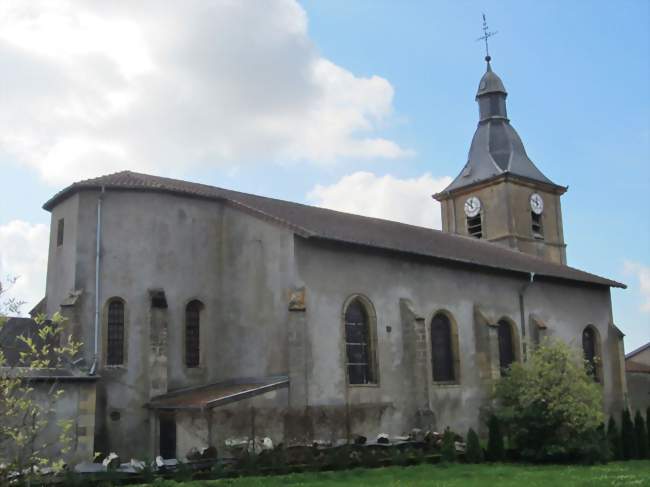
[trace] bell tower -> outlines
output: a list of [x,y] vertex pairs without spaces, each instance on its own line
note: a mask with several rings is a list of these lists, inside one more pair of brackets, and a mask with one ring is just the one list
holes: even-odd
[[507,95],[503,82],[492,70],[489,53],[485,58],[487,64],[485,73],[481,78],[476,96],[479,110],[479,122],[470,146],[467,162],[460,173],[447,188],[433,197],[441,202],[443,231],[486,240],[560,264],[566,264],[566,246],[564,241],[560,197],[568,189],[554,183],[543,174],[528,157],[521,139],[510,123],[507,113],[506,101]]

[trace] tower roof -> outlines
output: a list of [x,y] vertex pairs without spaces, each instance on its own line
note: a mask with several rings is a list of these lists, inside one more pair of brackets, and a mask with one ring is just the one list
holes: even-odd
[[498,75],[492,71],[490,63],[491,58],[488,55],[486,58],[487,64],[487,68],[486,72],[481,79],[479,83],[479,87],[476,95],[477,99],[481,96],[490,93],[502,93],[505,95],[507,95],[504,84]]
[[505,101],[507,94],[504,84],[498,75],[493,72],[490,62],[491,58],[486,56],[487,68],[480,81],[476,97],[480,111],[480,120],[470,146],[467,162],[461,172],[440,195],[482,182],[506,174],[553,186],[560,189],[565,189],[554,183],[541,172],[530,159],[527,154],[523,143],[507,117]]

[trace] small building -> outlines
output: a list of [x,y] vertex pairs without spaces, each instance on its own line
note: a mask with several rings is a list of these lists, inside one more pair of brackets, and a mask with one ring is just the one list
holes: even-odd
[[650,342],[625,355],[625,367],[629,398],[629,406],[633,414],[637,411],[641,411],[643,415],[650,406]]
[[[39,457],[58,459],[61,452],[61,445],[59,441],[61,430],[57,421],[70,421],[72,425],[69,434],[70,450],[65,456],[65,461],[73,463],[89,460],[93,457],[94,449],[96,389],[95,384],[100,378],[74,366],[62,367],[32,368],[21,360],[20,353],[28,351],[28,347],[19,337],[30,339],[40,350],[45,343],[40,338],[38,334],[39,325],[34,319],[22,317],[8,317],[0,328],[0,348],[5,356],[0,372],[5,377],[18,377],[27,382],[25,389],[33,389],[26,396],[34,405],[39,406],[41,411],[50,413],[57,420],[53,420],[48,413],[38,419],[45,419],[49,421],[38,436],[40,447],[47,445]],[[12,452],[0,451],[0,458],[12,456]],[[59,390],[64,393],[57,400],[53,394]],[[59,344],[50,342],[51,347]],[[7,421],[6,415],[2,420]]]

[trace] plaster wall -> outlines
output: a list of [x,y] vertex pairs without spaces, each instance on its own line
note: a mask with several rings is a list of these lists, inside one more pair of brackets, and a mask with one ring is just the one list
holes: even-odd
[[[548,333],[579,345],[582,331],[588,323],[597,329],[601,342],[605,409],[617,409],[625,386],[620,366],[620,338],[613,332],[609,291],[605,288],[537,279],[530,285],[528,274],[492,273],[397,254],[298,237],[286,228],[220,202],[161,193],[108,190],[103,197],[100,298],[102,315],[96,417],[97,447],[128,457],[150,456],[157,450],[156,415],[144,408],[152,394],[152,380],[157,380],[156,391],[173,390],[235,378],[290,374],[291,387],[260,408],[255,424],[265,425],[266,431],[257,435],[292,441],[297,439],[333,441],[361,433],[371,439],[380,433],[402,435],[414,427],[443,429],[447,425],[460,432],[478,426],[481,406],[486,406],[498,363],[494,324],[505,317],[517,332],[517,357],[525,356],[524,340],[531,335],[531,315],[544,322]],[[93,343],[96,208],[98,192],[84,191],[54,209],[53,215],[76,210],[79,218],[73,226],[75,246],[58,282],[58,262],[51,263],[48,286],[56,297],[74,276],[71,287],[85,291],[76,305],[83,343]],[[359,386],[347,385],[343,325],[344,303],[357,294],[371,302],[379,384]],[[205,420],[218,440],[249,433],[250,408],[243,402],[215,410],[212,419],[178,414],[178,454],[203,441]],[[435,384],[432,379],[429,325],[435,312],[446,311],[456,325],[459,349],[459,380],[457,384]],[[114,368],[103,365],[107,301],[114,296],[125,300],[125,364]],[[191,370],[184,366],[184,309],[193,298],[205,304],[201,316],[201,364]],[[164,290],[168,308],[154,311],[158,323],[163,323],[168,336],[159,350],[151,347],[151,290]],[[151,354],[165,354],[166,374],[154,374],[150,367]],[[289,312],[289,301],[304,287],[305,304]],[[86,346],[86,359],[92,361],[92,349]],[[526,323],[522,326],[521,291]]]
[[629,393],[629,407],[633,415],[640,410],[643,416],[650,406],[650,373],[644,372],[627,372],[626,376]]
[[[297,238],[296,258],[300,275],[306,286],[308,344],[313,364],[309,372],[308,403],[312,405],[338,406],[349,423],[350,432],[371,437],[380,432],[404,434],[417,425],[418,405],[413,402],[412,371],[405,365],[410,361],[405,325],[400,314],[400,300],[409,299],[416,314],[424,318],[427,344],[427,383],[418,386],[428,389],[428,406],[432,413],[432,425],[439,429],[449,426],[458,431],[466,431],[470,427],[478,428],[480,406],[486,406],[494,377],[495,349],[483,337],[490,337],[485,325],[475,320],[477,308],[494,323],[501,318],[507,318],[517,330],[519,358],[525,353],[522,340],[530,334],[521,329],[519,294],[529,280],[529,276],[509,274],[492,274],[357,248],[342,249],[326,243],[317,244]],[[611,326],[611,308],[608,290],[539,280],[529,286],[524,299],[527,329],[529,312],[539,314],[547,323],[550,334],[569,342],[578,343],[585,325],[592,324],[602,339],[605,409],[619,407],[620,383],[616,359],[608,346],[614,338]],[[365,297],[372,303],[376,316],[378,380],[378,385],[348,386],[346,382],[343,313],[344,302],[357,293]],[[460,370],[458,385],[436,384],[432,381],[430,346],[428,331],[431,318],[439,309],[448,312],[458,327]],[[349,417],[346,408],[354,413]]]
[[[47,299],[46,314],[51,317],[59,308],[61,303],[75,287],[75,269],[77,257],[77,250],[79,206],[79,195],[72,195],[51,211],[50,234],[48,252],[48,260],[46,284],[46,293]],[[61,246],[57,246],[57,235],[58,223],[60,219],[64,219],[64,240]]]
[[280,389],[265,393],[259,396],[247,399],[216,408],[202,411],[180,411],[176,412],[177,434],[177,458],[186,458],[189,451],[194,448],[198,450],[208,446],[215,446],[220,457],[233,455],[226,446],[226,440],[233,439],[241,441],[249,441],[255,438],[270,438],[275,446],[284,440],[284,419],[288,397],[287,389]]
[[[633,415],[639,409],[643,414],[650,405],[650,373],[646,372],[633,372],[627,371],[626,375],[629,394],[629,405]],[[627,361],[650,366],[650,347],[640,352],[629,358]]]
[[[150,397],[151,376],[149,371],[151,302],[150,289],[162,289],[166,295],[167,347],[159,352],[167,355],[167,391],[239,377],[256,377],[283,374],[287,369],[286,339],[287,303],[293,273],[291,261],[293,239],[290,232],[218,202],[166,194],[108,190],[103,196],[100,284],[101,319],[99,356],[101,381],[98,386],[97,429],[103,447],[126,457],[150,454],[150,415],[144,407]],[[87,362],[92,362],[96,225],[97,192],[84,191],[74,197],[79,209],[77,225],[65,223],[77,232],[75,255],[61,269],[61,281],[57,277],[58,267],[52,267],[52,289],[60,290],[74,269],[74,286],[85,289],[78,311]],[[125,300],[125,363],[121,366],[106,366],[104,351],[107,303],[112,296]],[[184,366],[184,309],[193,298],[205,304],[201,316],[201,363],[197,369]],[[66,200],[52,212],[59,216],[70,200]]]

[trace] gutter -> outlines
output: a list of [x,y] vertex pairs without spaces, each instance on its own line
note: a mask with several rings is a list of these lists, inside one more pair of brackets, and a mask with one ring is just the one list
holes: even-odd
[[99,357],[99,337],[100,301],[99,297],[100,285],[101,243],[101,217],[103,196],[105,192],[105,187],[101,186],[101,192],[97,199],[97,214],[96,237],[95,288],[95,303],[94,326],[94,348],[93,363],[89,372],[90,375],[95,375],[97,370]]
[[523,350],[524,362],[527,358],[527,345],[525,339],[526,335],[525,322],[526,324],[525,315],[525,307],[524,296],[529,287],[534,283],[535,272],[530,272],[529,277],[529,281],[525,283],[522,287],[519,292],[520,319],[521,335],[521,339]]

